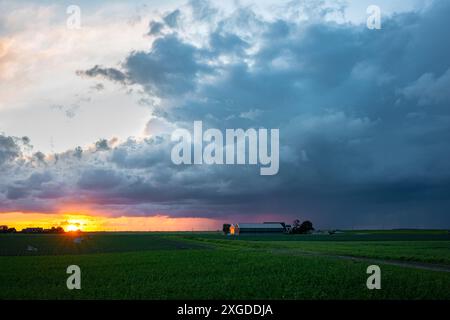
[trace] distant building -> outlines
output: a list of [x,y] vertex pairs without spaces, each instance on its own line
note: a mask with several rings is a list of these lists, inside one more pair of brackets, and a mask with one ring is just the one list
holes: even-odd
[[28,228],[22,229],[22,233],[43,233],[44,229],[42,228],[36,227],[34,228]]
[[280,223],[239,223],[231,225],[230,230],[230,234],[233,235],[247,234],[256,233],[284,233],[286,228]]
[[286,226],[285,222],[263,222],[263,224],[281,224],[284,228]]

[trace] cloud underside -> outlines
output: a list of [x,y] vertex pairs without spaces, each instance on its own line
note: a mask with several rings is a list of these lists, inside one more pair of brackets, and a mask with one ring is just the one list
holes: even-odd
[[[131,51],[116,68],[99,64],[76,72],[79,76],[96,81],[101,78],[129,88],[140,87],[146,99],[151,99],[153,118],[145,129],[152,135],[145,139],[133,139],[116,144],[107,139],[98,141],[89,149],[73,149],[61,154],[25,156],[23,138],[0,136],[0,163],[2,174],[0,185],[0,211],[53,212],[81,203],[96,212],[114,215],[146,215],[167,214],[174,217],[207,217],[223,219],[233,214],[250,221],[263,214],[277,214],[310,218],[325,226],[373,225],[450,227],[450,139],[450,44],[444,31],[450,29],[450,3],[438,1],[424,11],[399,14],[384,18],[381,30],[369,30],[363,25],[341,24],[325,19],[330,9],[319,6],[312,8],[315,18],[299,21],[286,17],[264,18],[247,8],[239,8],[230,14],[224,14],[205,2],[195,1],[190,5],[168,13],[149,23],[148,35],[152,42],[149,51]],[[191,128],[194,120],[201,120],[206,128],[280,128],[280,170],[277,176],[260,177],[258,166],[175,166],[170,159],[170,133],[173,128]]]

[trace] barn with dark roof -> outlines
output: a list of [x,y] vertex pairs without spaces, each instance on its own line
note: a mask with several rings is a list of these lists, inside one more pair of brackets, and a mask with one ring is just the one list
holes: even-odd
[[285,232],[285,228],[282,223],[239,223],[231,225],[230,230],[230,235],[235,235],[257,233],[281,233]]

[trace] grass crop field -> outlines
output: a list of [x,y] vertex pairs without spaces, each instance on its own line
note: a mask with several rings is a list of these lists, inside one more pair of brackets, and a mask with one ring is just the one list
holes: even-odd
[[[400,231],[396,232],[347,232],[330,236],[326,235],[258,235],[234,237],[224,236],[219,233],[95,233],[84,235],[81,243],[75,244],[71,235],[0,235],[0,299],[446,299],[450,299],[450,237],[448,231]],[[66,286],[66,267],[74,264],[80,266],[82,273],[82,290],[68,290]],[[382,290],[368,290],[366,286],[366,268],[373,263],[381,267]],[[36,247],[38,251],[26,251],[28,245]],[[437,264],[441,269],[433,270]]]

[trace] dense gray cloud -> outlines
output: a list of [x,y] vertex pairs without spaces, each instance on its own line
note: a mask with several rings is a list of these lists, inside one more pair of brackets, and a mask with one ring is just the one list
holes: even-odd
[[410,99],[417,102],[419,106],[424,106],[438,104],[443,103],[448,105],[450,102],[450,69],[448,69],[441,77],[437,78],[432,73],[428,73],[424,74],[410,85],[401,90],[406,98]]
[[27,196],[32,192],[37,190],[37,191],[41,190],[43,184],[47,183],[47,182],[51,181],[51,174],[48,172],[33,172],[27,179],[15,181],[8,186],[6,193],[8,199],[14,199],[12,200],[23,198]]
[[163,28],[164,28],[164,24],[160,22],[158,22],[152,21],[150,24],[150,30],[148,34],[149,35],[156,35],[160,34]]
[[2,135],[0,135],[0,166],[5,163],[13,160],[19,156],[20,154],[20,148],[16,143],[16,142],[13,137],[6,136]]
[[114,68],[105,68],[98,65],[95,65],[95,66],[88,70],[82,71],[77,71],[76,73],[81,76],[95,77],[100,76],[104,77],[110,80],[112,80],[118,82],[124,82],[126,78],[126,75],[125,75],[120,71]]
[[[365,25],[341,24],[323,18],[332,10],[318,6],[304,8],[313,18],[300,21],[288,18],[265,19],[246,7],[224,16],[206,1],[191,1],[190,14],[180,9],[162,16],[157,29],[152,23],[148,33],[155,38],[149,51],[131,51],[118,69],[97,66],[77,74],[90,77],[100,76],[127,86],[140,86],[147,96],[158,98],[160,102],[151,108],[155,117],[146,129],[153,137],[141,140],[132,139],[114,146],[101,139],[89,150],[76,149],[60,155],[56,165],[21,164],[21,180],[6,179],[0,192],[0,202],[4,208],[28,211],[33,206],[50,211],[54,208],[42,202],[42,195],[53,196],[63,202],[70,197],[117,215],[151,215],[163,212],[173,216],[197,216],[223,218],[236,215],[249,222],[262,214],[284,215],[311,219],[322,227],[371,226],[450,227],[450,140],[450,44],[445,33],[450,27],[450,3],[439,0],[423,11],[399,14],[383,18],[383,30],[368,30]],[[176,127],[191,128],[194,120],[202,120],[207,128],[280,128],[280,173],[275,176],[259,176],[257,166],[175,166],[170,159],[170,131]],[[37,170],[52,170],[51,180],[32,186],[24,182]],[[9,156],[0,149],[0,163],[21,157],[11,144]],[[185,35],[198,23],[209,27],[200,34]],[[2,189],[6,196],[1,200]],[[333,9],[340,13],[342,7]]]
[[178,27],[178,21],[180,17],[181,13],[182,12],[178,9],[177,9],[164,16],[164,21],[169,27],[174,28]]
[[194,89],[195,81],[200,73],[212,72],[211,68],[205,64],[203,64],[197,59],[201,58],[199,50],[192,45],[184,42],[174,35],[168,35],[155,41],[151,52],[133,52],[127,59],[124,65],[127,71],[128,77],[132,82],[142,85],[150,92],[161,96],[178,95]]
[[[110,150],[110,148],[107,140],[105,139],[101,139],[95,143],[96,151],[105,151]],[[79,152],[79,150],[75,151],[78,152]]]

